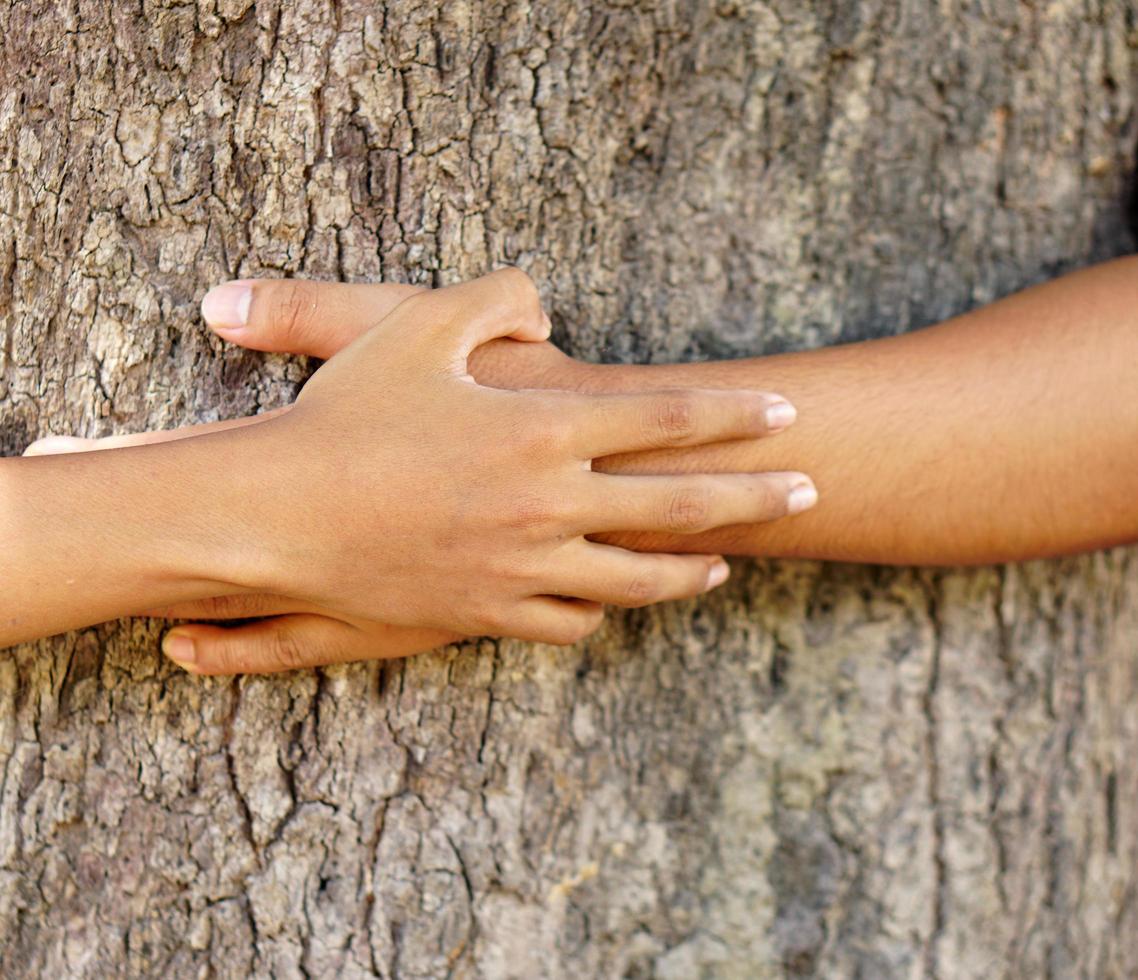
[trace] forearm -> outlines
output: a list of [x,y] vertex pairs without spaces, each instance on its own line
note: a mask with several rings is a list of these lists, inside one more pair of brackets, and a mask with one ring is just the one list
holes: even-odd
[[[1125,259],[1084,271],[1016,295],[935,327],[894,338],[808,352],[740,361],[645,367],[590,367],[568,381],[587,390],[635,390],[664,387],[751,387],[781,393],[799,409],[798,423],[774,439],[602,460],[597,467],[624,472],[801,470],[813,476],[822,500],[809,513],[765,525],[738,526],[695,537],[617,536],[617,542],[639,549],[672,549],[907,564],[962,564],[1015,560],[1087,550],[1138,539],[1138,259]],[[501,366],[488,359],[488,373],[497,374]]]
[[240,494],[257,492],[239,478],[242,468],[235,442],[223,434],[166,446],[95,453],[0,459],[0,647],[162,605],[216,594],[231,562],[248,561],[251,556],[234,554],[234,522],[242,511]]

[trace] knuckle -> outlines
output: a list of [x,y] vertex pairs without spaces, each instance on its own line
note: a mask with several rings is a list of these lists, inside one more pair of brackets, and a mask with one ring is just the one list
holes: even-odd
[[531,456],[541,459],[549,459],[564,454],[571,442],[575,431],[572,422],[565,414],[550,411],[543,412],[537,417],[528,422],[523,423],[517,440]]
[[248,652],[243,644],[227,637],[219,642],[205,643],[198,643],[195,672],[210,676],[238,675],[244,672],[244,664]]
[[458,327],[463,309],[445,289],[419,292],[399,303],[400,316],[415,326],[413,343],[428,347],[448,342]]
[[694,398],[689,394],[678,393],[665,396],[657,400],[652,413],[651,426],[653,430],[665,444],[681,442],[691,437],[695,431],[697,411]]
[[266,605],[264,597],[257,595],[230,594],[213,597],[202,600],[201,618],[224,620],[256,617],[262,615]]
[[269,310],[273,325],[284,331],[288,337],[301,337],[313,321],[317,307],[317,288],[314,283],[304,280],[286,279],[274,283],[271,288]]
[[709,525],[712,504],[710,491],[704,487],[682,487],[672,491],[667,500],[662,522],[667,530],[680,533],[690,533],[706,529]]
[[644,574],[634,578],[624,587],[621,604],[631,608],[649,605],[658,600],[662,593],[661,584],[657,576]]
[[786,510],[787,493],[776,483],[765,477],[759,477],[754,479],[747,479],[737,485],[732,484],[724,492],[725,501],[738,522],[763,521],[783,516]]
[[525,531],[543,531],[560,525],[564,517],[564,506],[555,498],[539,494],[527,494],[516,499],[508,509],[507,526],[514,530]]
[[197,600],[192,607],[192,611],[195,616],[204,620],[224,620],[233,618],[236,597],[231,595],[223,595]]
[[536,284],[528,274],[516,266],[509,266],[498,270],[494,273],[498,280],[501,287],[508,298],[518,303],[530,301],[538,295]]
[[752,509],[758,518],[765,518],[782,516],[787,508],[787,494],[769,482],[764,480],[756,483],[752,490]]
[[548,440],[561,447],[570,443],[577,431],[577,426],[572,415],[566,406],[554,401],[550,406],[548,411],[543,413],[540,427]]
[[540,294],[535,282],[527,273],[516,267],[507,267],[494,273],[499,299],[505,311],[511,316],[527,319],[541,315],[541,305]]
[[308,666],[312,652],[308,644],[304,642],[302,638],[290,629],[281,628],[275,632],[270,641],[270,656],[273,663],[283,670],[290,670],[302,668]]

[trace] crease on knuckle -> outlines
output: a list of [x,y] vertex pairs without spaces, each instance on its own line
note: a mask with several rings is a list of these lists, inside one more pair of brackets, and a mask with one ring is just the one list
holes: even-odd
[[673,445],[682,443],[693,437],[696,431],[696,407],[694,399],[688,394],[677,393],[660,398],[654,405],[650,426],[652,433],[664,445]]
[[213,597],[204,600],[200,618],[224,620],[251,618],[263,615],[268,603],[264,597],[257,595],[232,594]]
[[219,641],[198,644],[196,661],[194,671],[207,676],[229,676],[245,673],[243,662],[248,659],[248,649],[233,637],[224,637]]
[[693,533],[708,529],[711,513],[711,494],[706,488],[684,487],[673,491],[667,501],[663,522],[666,529],[678,533]]
[[753,483],[750,490],[748,502],[748,519],[758,521],[771,520],[785,515],[788,504],[788,492],[779,488],[767,480],[761,480]]
[[562,524],[562,506],[550,496],[535,493],[522,495],[515,499],[507,509],[506,523],[509,528],[520,531],[533,531],[542,532],[552,530]]
[[643,574],[632,579],[624,588],[621,604],[631,608],[641,607],[658,601],[662,593],[660,582],[655,575]]
[[285,279],[273,284],[269,309],[272,325],[283,332],[288,337],[295,340],[303,337],[314,317],[317,306],[316,289],[313,284],[305,280]]
[[315,653],[312,649],[311,645],[307,643],[291,629],[282,627],[276,631],[270,642],[271,659],[273,663],[283,670],[293,670],[307,667]]

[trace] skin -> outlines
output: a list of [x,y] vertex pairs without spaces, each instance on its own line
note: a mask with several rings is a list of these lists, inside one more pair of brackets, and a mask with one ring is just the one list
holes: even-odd
[[[479,385],[468,372],[469,352],[494,338],[513,337],[520,346],[545,340],[550,328],[532,281],[516,270],[504,270],[460,286],[402,297],[318,370],[289,411],[148,446],[120,446],[108,452],[30,455],[0,464],[0,550],[5,556],[5,582],[0,594],[0,645],[162,606],[221,596],[288,597],[291,633],[273,645],[271,664],[237,659],[236,669],[295,666],[316,650],[324,663],[343,655],[343,638],[378,615],[385,625],[372,633],[398,651],[437,645],[454,636],[491,633],[553,643],[574,642],[599,626],[605,602],[631,605],[696,595],[726,579],[723,559],[709,554],[639,554],[588,538],[617,528],[676,532],[702,530],[717,523],[776,519],[817,499],[808,478],[796,473],[625,476],[592,470],[591,459],[616,452],[759,438],[794,420],[785,399],[753,391],[691,391],[596,395],[565,391],[511,391]],[[272,294],[232,308],[272,316],[282,310]],[[191,647],[180,659],[211,671]],[[177,656],[178,635],[166,647]]]
[[[893,338],[816,351],[732,362],[643,367],[585,365],[567,358],[550,345],[497,341],[474,352],[470,370],[483,385],[561,388],[578,392],[639,391],[664,386],[777,388],[795,403],[801,420],[777,440],[745,441],[617,455],[596,461],[593,468],[614,473],[756,472],[789,468],[809,470],[823,497],[818,507],[790,521],[739,525],[688,535],[628,532],[602,536],[630,548],[721,551],[725,553],[925,565],[978,564],[1054,556],[1138,540],[1138,261],[1129,257],[1069,275],[925,330]],[[251,347],[328,357],[369,325],[368,307],[390,301],[384,290],[401,287],[305,284],[305,303],[292,305],[290,315],[240,328],[211,322],[220,335]],[[205,645],[240,658],[250,629],[258,649],[270,648],[282,619],[269,619],[231,631],[203,625],[187,627]],[[184,615],[270,615],[291,612],[287,602],[263,596],[257,611],[243,609],[240,597],[222,606],[185,606],[171,611]],[[381,649],[386,635],[375,634],[353,649]],[[185,430],[131,438],[166,439],[193,434]]]

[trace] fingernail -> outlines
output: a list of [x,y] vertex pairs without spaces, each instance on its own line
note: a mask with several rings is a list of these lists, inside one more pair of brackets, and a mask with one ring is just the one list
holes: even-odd
[[797,417],[796,409],[789,402],[779,401],[767,407],[765,415],[766,426],[768,431],[773,432],[783,429],[794,423]]
[[213,329],[239,329],[247,325],[252,296],[252,287],[247,281],[239,280],[214,287],[204,297],[201,304],[201,311],[203,318]]
[[719,560],[710,567],[707,581],[706,590],[710,590],[719,586],[725,582],[729,575],[729,568],[725,561]]
[[545,330],[545,335],[547,339],[551,335],[552,327],[552,323],[548,314],[544,310],[542,314]]
[[797,514],[814,507],[818,501],[818,493],[814,485],[808,482],[797,485],[789,492],[787,509],[789,514]]
[[196,663],[195,649],[193,640],[185,634],[174,631],[169,631],[162,640],[162,649],[165,655],[186,669],[191,669]]

